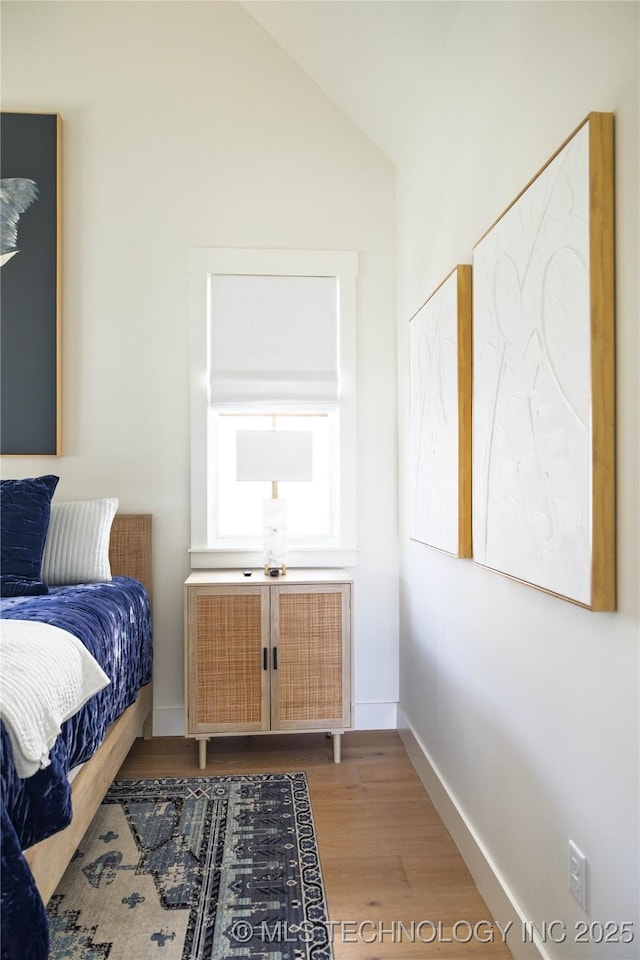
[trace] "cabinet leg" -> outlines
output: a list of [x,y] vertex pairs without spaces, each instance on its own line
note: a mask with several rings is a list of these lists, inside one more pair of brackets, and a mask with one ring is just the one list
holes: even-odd
[[339,764],[341,761],[341,743],[342,733],[332,733],[333,741],[333,757],[334,763]]
[[199,769],[206,769],[207,744],[209,738],[198,738],[199,756]]

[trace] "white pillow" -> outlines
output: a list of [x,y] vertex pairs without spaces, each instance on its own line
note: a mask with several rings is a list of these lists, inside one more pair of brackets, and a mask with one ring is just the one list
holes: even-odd
[[61,585],[112,580],[109,558],[109,546],[111,526],[118,507],[118,498],[98,500],[66,502],[52,505],[42,564],[42,580],[49,585]]

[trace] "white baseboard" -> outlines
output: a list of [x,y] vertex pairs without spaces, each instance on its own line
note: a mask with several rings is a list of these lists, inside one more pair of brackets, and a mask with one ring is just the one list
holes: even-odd
[[[503,930],[507,930],[506,943],[515,960],[550,960],[536,932],[525,927],[526,920],[512,893],[483,844],[457,803],[426,749],[400,707],[398,707],[398,730],[417,772],[435,807],[457,846],[490,913]],[[525,929],[528,935],[524,938]]]
[[369,730],[396,729],[397,723],[397,702],[363,702],[354,704],[354,720],[353,727],[357,730]]
[[183,707],[176,707],[172,708],[154,708],[153,715],[153,737],[168,736],[184,736],[185,730],[185,715]]

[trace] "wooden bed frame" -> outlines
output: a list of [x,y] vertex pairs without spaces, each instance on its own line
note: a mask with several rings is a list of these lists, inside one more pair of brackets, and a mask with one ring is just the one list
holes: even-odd
[[[73,820],[68,827],[25,851],[25,857],[31,869],[44,903],[48,902],[109,787],[142,727],[144,738],[149,739],[152,735],[152,682],[141,689],[137,699],[110,727],[103,742],[92,758],[82,766],[72,783]],[[133,577],[141,581],[152,598],[152,517],[147,514],[117,514],[113,522],[110,545],[110,561],[112,574]]]

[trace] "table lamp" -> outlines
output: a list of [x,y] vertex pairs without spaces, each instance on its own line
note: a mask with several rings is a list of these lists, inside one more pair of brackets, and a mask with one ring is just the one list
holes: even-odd
[[312,432],[296,430],[238,430],[236,436],[236,477],[237,481],[272,482],[272,497],[263,501],[263,544],[265,573],[275,576],[286,573],[287,537],[287,516],[286,501],[278,497],[278,482],[307,482],[312,480]]

